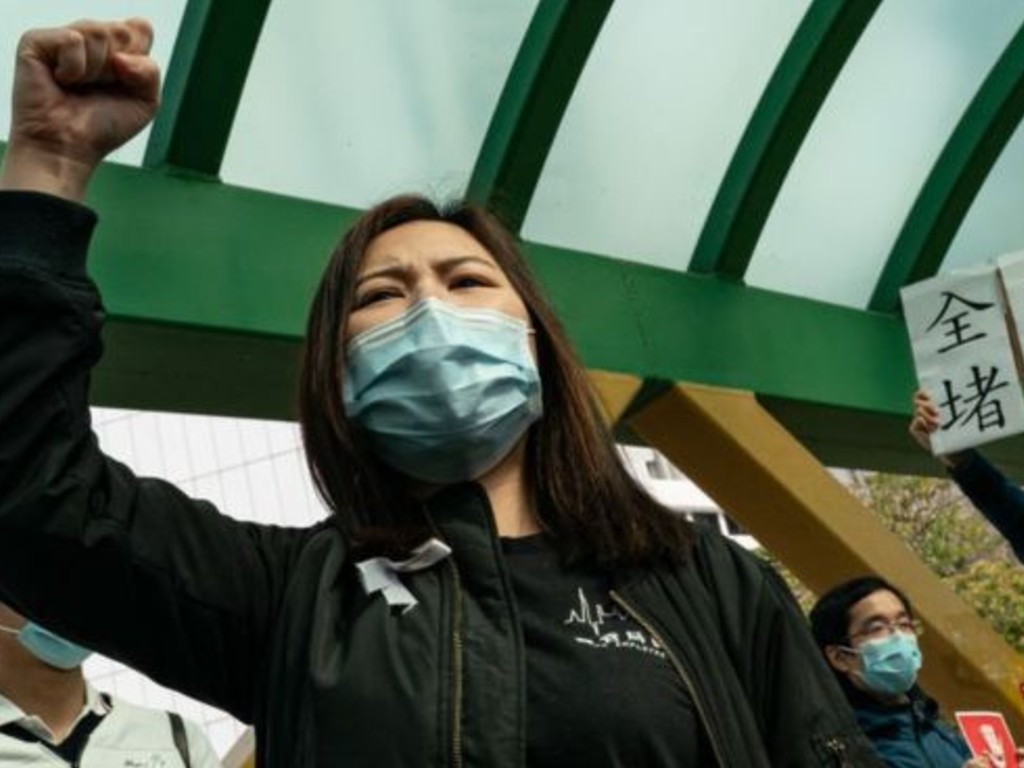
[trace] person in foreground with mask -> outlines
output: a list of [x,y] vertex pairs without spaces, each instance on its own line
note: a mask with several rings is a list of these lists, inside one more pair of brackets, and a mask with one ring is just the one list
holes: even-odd
[[987,758],[974,758],[960,733],[941,720],[937,703],[917,685],[917,674],[922,664],[922,656],[917,640],[920,630],[910,602],[901,591],[878,576],[865,576],[842,583],[821,596],[810,612],[812,631],[824,657],[833,670],[855,713],[858,721],[880,755],[891,768],[990,768]]
[[277,768],[345,766],[688,766],[878,766],[783,581],[770,567],[718,535],[699,532],[643,494],[620,462],[575,354],[508,231],[485,211],[467,204],[440,209],[419,196],[398,197],[370,209],[346,234],[329,263],[311,309],[300,386],[300,415],[309,466],[332,517],[306,530],[240,523],[160,480],[138,478],[98,449],[87,410],[89,369],[99,360],[102,305],[84,263],[95,214],[81,204],[89,177],[104,155],[143,128],[158,107],[159,74],[148,54],[152,31],[143,20],[30,32],[20,42],[10,138],[0,179],[0,549],[2,595],[35,620],[256,726],[258,765]]
[[133,766],[163,766],[167,768],[219,768],[220,762],[200,727],[174,714],[136,706],[96,691],[83,676],[82,664],[91,652],[50,632],[0,603],[0,767],[29,766],[80,766],[84,768],[129,768]]

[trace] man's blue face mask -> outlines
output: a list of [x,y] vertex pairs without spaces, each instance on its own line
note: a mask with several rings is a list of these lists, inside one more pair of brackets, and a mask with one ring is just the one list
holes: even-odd
[[91,651],[65,639],[32,622],[28,622],[19,630],[0,626],[0,630],[16,635],[20,643],[36,657],[48,665],[65,670],[70,670],[80,666],[91,653]]
[[446,484],[475,479],[498,464],[542,413],[541,383],[529,341],[531,331],[525,322],[495,310],[460,308],[435,299],[426,299],[398,316],[358,335],[349,343],[343,391],[347,416],[368,434],[375,452],[392,467],[413,478],[431,483]]
[[897,631],[885,637],[868,641],[855,648],[846,649],[861,656],[862,670],[859,674],[865,686],[873,692],[887,696],[898,696],[906,693],[914,684],[922,664],[922,656],[915,635]]

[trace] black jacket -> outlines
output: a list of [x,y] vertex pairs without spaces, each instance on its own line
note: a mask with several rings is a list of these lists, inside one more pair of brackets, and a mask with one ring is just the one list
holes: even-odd
[[1024,563],[1024,490],[1013,480],[1007,477],[977,450],[969,450],[959,464],[948,473],[974,505],[1008,542],[1020,562]]
[[[2,599],[49,627],[255,725],[261,766],[522,766],[524,753],[524,648],[508,579],[485,493],[472,483],[448,488],[427,502],[425,514],[455,555],[432,568],[403,578],[420,603],[408,613],[391,612],[380,595],[367,596],[359,583],[345,541],[329,521],[303,530],[237,522],[159,480],[141,479],[100,452],[88,425],[88,373],[100,356],[101,304],[83,268],[94,216],[84,208],[42,195],[3,192],[0,196],[0,581]],[[723,767],[878,765],[787,590],[770,568],[717,535],[701,534],[690,561],[669,569],[613,574],[613,599],[660,639],[692,695]]]

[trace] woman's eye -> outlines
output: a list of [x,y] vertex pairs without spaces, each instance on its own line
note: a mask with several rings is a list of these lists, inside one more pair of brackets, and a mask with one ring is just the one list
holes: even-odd
[[376,303],[401,296],[396,289],[387,288],[389,289],[377,289],[368,291],[358,298],[356,304],[357,308],[361,308]]
[[483,278],[471,275],[463,275],[452,280],[452,288],[468,288],[484,286],[488,284]]

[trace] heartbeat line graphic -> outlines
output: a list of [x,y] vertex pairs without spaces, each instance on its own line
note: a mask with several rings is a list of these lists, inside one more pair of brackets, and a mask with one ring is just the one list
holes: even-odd
[[592,608],[582,588],[578,588],[579,603],[578,610],[572,610],[563,624],[567,625],[580,624],[588,625],[595,637],[600,637],[602,627],[606,620],[611,619],[626,620],[626,616],[616,608],[606,608],[599,603]]

